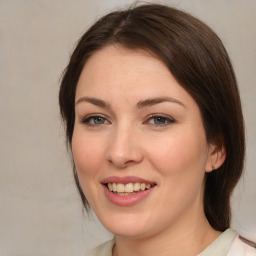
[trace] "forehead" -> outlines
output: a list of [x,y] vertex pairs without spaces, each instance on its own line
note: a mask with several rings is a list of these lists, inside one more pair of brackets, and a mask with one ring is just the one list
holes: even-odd
[[107,46],[96,52],[88,59],[84,66],[77,85],[76,98],[88,96],[89,97],[100,97],[112,102],[119,100],[126,102],[133,100],[139,101],[143,98],[150,98],[167,96],[174,97],[178,100],[192,103],[193,99],[191,97],[176,80],[163,62],[145,50],[132,50],[117,46]]
[[161,71],[166,73],[170,76],[170,72],[160,59],[155,56],[148,51],[140,49],[128,49],[121,46],[114,45],[110,45],[103,48],[97,51],[93,54],[89,58],[86,62],[82,71],[80,78],[82,78],[86,76],[92,78],[93,75],[96,78],[102,78],[98,76],[104,75],[106,78],[112,76],[116,76],[122,73],[123,76],[131,77],[135,75],[141,74],[141,78],[145,72],[155,71],[153,73]]

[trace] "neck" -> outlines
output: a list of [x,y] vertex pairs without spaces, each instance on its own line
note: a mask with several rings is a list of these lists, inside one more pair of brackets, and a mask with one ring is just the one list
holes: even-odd
[[187,256],[196,255],[203,251],[206,247],[210,245],[221,233],[213,229],[209,224],[207,220],[203,214],[203,218],[199,218],[196,220],[190,217],[189,221],[181,226],[177,223],[170,228],[168,228],[160,233],[154,235],[149,237],[135,238],[116,236],[116,245],[113,251],[113,256],[128,256],[132,255],[137,256],[145,255],[149,256],[153,255],[164,256],[173,256],[171,255],[180,256]]

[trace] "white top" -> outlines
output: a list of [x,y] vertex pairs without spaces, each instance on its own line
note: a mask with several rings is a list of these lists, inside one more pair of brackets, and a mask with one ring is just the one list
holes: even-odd
[[[256,256],[256,248],[251,245],[248,244],[245,239],[241,238],[237,233],[237,232],[231,229],[227,229],[226,231],[221,234],[218,238],[203,251],[197,256]],[[115,238],[113,238],[113,239],[102,244],[98,246],[92,251],[90,253],[85,255],[86,256],[112,256],[112,250],[115,243]]]

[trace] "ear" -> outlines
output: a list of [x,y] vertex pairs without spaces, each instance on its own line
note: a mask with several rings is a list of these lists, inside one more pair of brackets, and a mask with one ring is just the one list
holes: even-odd
[[206,172],[211,172],[218,169],[224,162],[226,158],[226,150],[223,144],[219,146],[219,145],[214,144],[210,144],[209,147],[208,158],[206,166]]

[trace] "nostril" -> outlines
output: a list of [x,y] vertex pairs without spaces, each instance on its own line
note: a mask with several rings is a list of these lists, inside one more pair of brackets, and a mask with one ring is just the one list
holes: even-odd
[[137,163],[140,162],[143,157],[142,156],[141,148],[140,147],[134,139],[134,136],[131,136],[131,130],[127,131],[127,127],[125,127],[125,131],[120,131],[120,130],[114,135],[116,135],[113,139],[109,144],[107,151],[106,158],[108,162],[120,168],[124,168],[126,167]]

